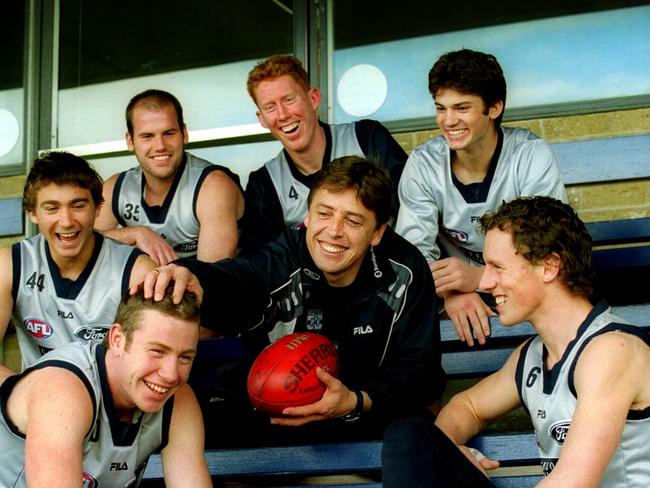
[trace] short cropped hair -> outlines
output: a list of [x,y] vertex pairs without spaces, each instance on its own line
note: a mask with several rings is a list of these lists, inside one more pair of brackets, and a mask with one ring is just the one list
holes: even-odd
[[[126,338],[126,347],[130,345],[134,333],[140,326],[142,318],[142,313],[146,310],[151,310],[156,311],[164,315],[185,321],[192,322],[196,322],[198,328],[200,321],[200,306],[196,296],[193,292],[185,291],[183,297],[177,305],[173,301],[173,293],[174,283],[172,282],[167,288],[162,300],[156,301],[152,298],[144,299],[144,290],[142,286],[131,296],[128,291],[123,297],[119,305],[116,313],[115,322],[121,325],[122,330]],[[104,346],[110,347],[108,333],[104,339]]]
[[[494,55],[467,49],[446,53],[437,60],[431,69],[428,76],[429,84],[429,90],[434,99],[440,89],[452,89],[461,93],[480,96],[488,109],[498,102],[502,100],[504,111],[506,102],[506,81],[502,69]],[[503,114],[503,110],[501,114],[495,121],[496,125],[500,126]]]
[[509,202],[504,202],[495,213],[486,213],[480,220],[480,226],[484,233],[495,228],[511,234],[514,247],[525,259],[535,265],[554,253],[560,257],[561,263],[559,275],[567,287],[573,292],[589,299],[593,293],[593,272],[591,267],[592,241],[590,234],[572,207],[554,198],[543,196],[522,197]]
[[249,72],[247,82],[247,90],[253,101],[257,104],[255,95],[255,91],[261,82],[285,75],[289,75],[307,92],[310,88],[309,77],[300,60],[296,57],[292,55],[275,55],[259,63]]
[[42,187],[52,183],[58,186],[73,185],[90,191],[95,206],[99,207],[104,201],[102,193],[102,179],[92,166],[84,159],[69,152],[53,151],[45,154],[35,160],[26,180],[23,192],[23,209],[31,213],[36,209],[37,193]]
[[336,192],[352,188],[356,190],[358,198],[367,209],[374,212],[378,228],[389,221],[392,197],[392,183],[389,175],[385,169],[376,164],[370,162],[364,158],[356,156],[345,156],[333,160],[318,173],[313,182],[308,197],[308,206],[310,206],[315,194],[319,189],[324,188]]
[[133,112],[137,106],[143,106],[146,110],[157,111],[169,105],[173,106],[177,115],[178,124],[181,131],[184,127],[183,110],[181,104],[175,96],[168,92],[156,89],[149,89],[136,95],[132,98],[127,106],[125,114],[127,129],[130,135],[133,136]]

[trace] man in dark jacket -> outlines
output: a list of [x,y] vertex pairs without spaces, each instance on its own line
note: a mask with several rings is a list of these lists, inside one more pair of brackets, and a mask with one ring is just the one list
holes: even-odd
[[[381,437],[386,422],[398,418],[428,415],[427,408],[439,398],[444,388],[444,373],[441,367],[440,339],[433,280],[424,259],[417,249],[386,226],[390,214],[391,184],[386,171],[355,155],[333,160],[314,181],[308,200],[308,212],[304,225],[293,227],[273,242],[245,259],[223,260],[213,265],[184,259],[178,262],[195,273],[174,264],[160,268],[147,279],[148,289],[162,290],[170,278],[196,285],[197,278],[204,290],[202,313],[205,324],[215,324],[218,334],[241,334],[249,364],[264,346],[289,333],[306,331],[317,332],[329,337],[337,347],[341,361],[338,379],[319,369],[318,374],[327,389],[322,399],[310,405],[285,409],[282,417],[270,419],[274,427],[265,430],[279,435],[263,433],[259,425],[254,428],[257,438],[274,438],[295,441],[297,433],[308,432],[309,442],[355,438]],[[232,419],[215,419],[213,414],[206,412],[207,421],[232,425]],[[245,397],[244,382],[240,381],[240,393]],[[242,408],[227,415],[242,415]],[[223,435],[223,430],[215,430],[215,435]]]

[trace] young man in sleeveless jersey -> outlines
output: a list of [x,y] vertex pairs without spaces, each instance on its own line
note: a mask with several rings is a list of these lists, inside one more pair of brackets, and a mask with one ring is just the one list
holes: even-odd
[[433,66],[429,74],[429,90],[435,101],[437,125],[443,133],[415,149],[408,158],[399,187],[400,211],[396,226],[396,231],[418,247],[430,264],[438,295],[443,297],[446,313],[453,322],[460,339],[473,346],[475,336],[482,345],[490,331],[488,317],[495,314],[476,291],[483,268],[483,236],[477,229],[477,221],[486,211],[494,211],[501,203],[520,196],[545,195],[566,201],[565,189],[561,182],[558,163],[548,144],[527,129],[500,127],[506,100],[506,82],[502,69],[493,55],[465,49],[443,55]]
[[278,155],[250,174],[245,194],[246,200],[246,209],[242,226],[242,249],[246,251],[253,250],[279,236],[286,228],[303,221],[307,212],[307,197],[312,183],[318,172],[331,161],[340,157],[350,155],[362,156],[386,168],[390,173],[394,191],[391,212],[392,221],[396,216],[398,207],[397,186],[407,155],[383,125],[376,121],[366,119],[351,123],[329,125],[319,121],[317,113],[321,101],[319,89],[310,86],[309,77],[301,63],[296,57],[275,55],[257,64],[248,76],[247,84],[248,92],[258,108],[257,116],[262,126],[269,129],[274,138],[282,143],[283,149]]
[[[150,258],[136,249],[108,238],[93,230],[96,217],[103,202],[101,178],[85,160],[72,154],[63,152],[51,152],[36,159],[27,177],[23,195],[23,206],[32,222],[38,226],[39,235],[0,249],[0,335],[3,339],[11,318],[17,332],[23,367],[29,366],[48,351],[72,341],[102,340],[109,329],[122,295],[131,287],[141,282],[154,265]],[[9,371],[4,365],[0,364],[0,370]]]
[[166,487],[211,487],[211,481],[204,457],[204,435],[200,410],[191,389],[186,383],[196,350],[199,333],[199,306],[195,295],[187,292],[177,304],[173,301],[170,287],[161,301],[145,300],[141,290],[133,295],[125,295],[117,311],[115,321],[103,343],[72,343],[50,352],[21,374],[6,377],[0,388],[0,444],[3,450],[3,462],[0,466],[0,486],[97,487],[136,488],[140,482],[150,455],[160,449]]
[[496,467],[498,463],[480,456],[474,457],[463,445],[495,418],[522,405],[532,418],[545,478],[536,486],[554,488],[570,487],[642,488],[650,485],[650,335],[615,316],[605,302],[591,303],[591,239],[584,225],[568,205],[548,197],[527,197],[502,204],[497,213],[482,216],[480,224],[485,233],[485,268],[479,287],[493,294],[503,325],[514,325],[528,320],[539,334],[516,349],[501,369],[466,391],[458,394],[442,409],[434,425],[416,421],[395,423],[388,428],[384,441],[384,487],[418,486],[423,488],[447,486],[462,487],[493,486],[482,471]]
[[104,197],[106,201],[95,226],[108,236],[139,248],[150,256],[157,265],[165,264],[179,257],[192,257],[209,262],[235,256],[238,244],[238,221],[243,215],[244,201],[238,177],[223,166],[218,166],[186,152],[183,148],[189,139],[180,102],[170,93],[154,89],[145,91],[132,98],[126,109],[126,141],[129,150],[135,153],[139,166],[112,176],[104,183]]

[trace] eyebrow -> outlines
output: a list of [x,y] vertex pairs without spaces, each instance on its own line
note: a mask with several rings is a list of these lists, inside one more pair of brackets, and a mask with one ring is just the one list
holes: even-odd
[[[155,341],[146,341],[145,345],[158,347],[167,351],[171,351],[172,349],[171,347],[165,344]],[[195,348],[191,348],[180,352],[182,353],[180,354],[188,354],[186,353],[196,354],[196,350]]]
[[[63,202],[56,200],[46,200],[42,202],[41,201],[40,206],[53,205],[59,205],[65,202]],[[70,201],[69,204],[82,203],[86,203],[90,201],[90,199],[86,197],[82,197],[80,198],[76,198]]]
[[[345,214],[346,218],[348,216],[353,216],[364,220],[367,218],[364,215],[359,213],[346,211]],[[316,204],[316,208],[321,208],[329,210],[334,210],[334,207],[331,206],[323,203]]]

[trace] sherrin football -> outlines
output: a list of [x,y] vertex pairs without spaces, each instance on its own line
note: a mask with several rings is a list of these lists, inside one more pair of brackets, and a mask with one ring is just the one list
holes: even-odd
[[280,416],[285,408],[310,404],[320,400],[325,390],[325,386],[317,377],[315,369],[319,366],[334,376],[338,376],[339,366],[337,350],[331,341],[323,335],[312,333],[293,333],[279,339],[264,349],[255,360],[249,372],[247,383],[248,395],[253,406],[258,410],[272,416]]

